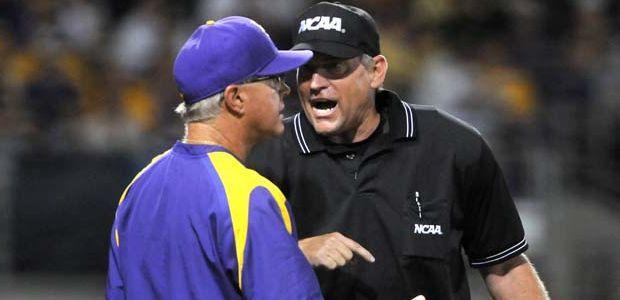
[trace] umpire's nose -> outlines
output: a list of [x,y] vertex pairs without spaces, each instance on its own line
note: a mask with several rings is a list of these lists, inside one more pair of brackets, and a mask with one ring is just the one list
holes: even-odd
[[323,89],[329,86],[329,80],[317,72],[315,72],[311,75],[310,82],[310,88],[311,94],[315,95],[319,93]]

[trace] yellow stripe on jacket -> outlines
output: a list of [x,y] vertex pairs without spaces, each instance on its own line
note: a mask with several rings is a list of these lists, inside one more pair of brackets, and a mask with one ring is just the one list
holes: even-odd
[[217,172],[224,187],[227,199],[231,217],[234,235],[236,255],[237,259],[239,288],[242,288],[242,275],[249,220],[249,205],[250,195],[255,188],[261,186],[266,188],[274,198],[280,210],[285,227],[290,235],[292,231],[291,219],[285,204],[286,199],[280,190],[271,182],[254,171],[245,167],[233,156],[226,152],[212,152],[208,154]]

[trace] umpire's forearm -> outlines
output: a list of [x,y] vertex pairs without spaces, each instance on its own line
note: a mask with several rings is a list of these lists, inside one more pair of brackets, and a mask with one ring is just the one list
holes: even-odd
[[486,268],[480,270],[483,276],[489,292],[494,299],[549,299],[547,292],[543,284],[532,265],[524,254],[522,254],[503,263]]

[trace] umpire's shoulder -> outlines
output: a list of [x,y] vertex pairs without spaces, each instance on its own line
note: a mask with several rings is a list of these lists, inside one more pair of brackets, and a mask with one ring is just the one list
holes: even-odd
[[415,115],[415,121],[418,131],[423,134],[440,134],[452,137],[455,135],[461,138],[470,138],[477,139],[481,136],[479,131],[475,127],[443,110],[437,108],[433,106],[427,105],[409,104],[413,110]]
[[433,106],[410,104],[415,116],[416,134],[416,138],[420,143],[427,144],[432,144],[434,149],[441,148],[455,152],[456,157],[463,159],[466,161],[475,160],[479,155],[485,142],[480,133],[476,128],[464,121],[444,111]]

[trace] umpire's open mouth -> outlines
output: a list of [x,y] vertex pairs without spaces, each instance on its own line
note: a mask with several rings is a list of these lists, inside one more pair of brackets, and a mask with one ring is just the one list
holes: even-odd
[[313,110],[317,116],[325,116],[330,114],[337,106],[337,101],[335,101],[327,99],[314,99],[310,101],[310,104]]

